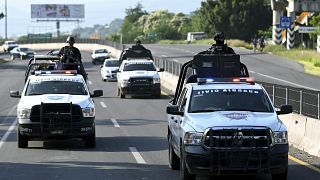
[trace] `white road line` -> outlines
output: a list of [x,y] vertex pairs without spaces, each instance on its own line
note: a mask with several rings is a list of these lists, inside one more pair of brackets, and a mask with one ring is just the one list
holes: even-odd
[[107,108],[106,104],[104,102],[100,102],[100,104],[103,108]]
[[15,128],[17,121],[16,119],[11,125],[7,131],[4,135],[0,140],[0,149],[1,149],[5,141],[6,141],[10,134]]
[[120,128],[120,126],[116,120],[117,119],[111,119],[111,120],[115,127]]
[[168,57],[165,55],[160,55],[163,57]]
[[93,84],[92,81],[88,81],[88,82],[91,86]]
[[267,75],[259,73],[255,73],[257,74],[261,76],[262,76],[272,79],[287,83],[295,86],[303,88],[312,90],[316,91],[320,91],[317,89],[316,89],[306,86],[295,83],[285,80],[277,78]]
[[130,152],[131,152],[136,160],[137,163],[140,164],[146,164],[145,160],[143,158],[139,152],[138,151],[136,147],[129,147]]

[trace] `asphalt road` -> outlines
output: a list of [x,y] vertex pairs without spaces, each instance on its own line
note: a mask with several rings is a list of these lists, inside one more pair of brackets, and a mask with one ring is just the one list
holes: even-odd
[[[305,88],[315,90],[320,90],[320,78],[316,76],[309,75],[304,73],[304,69],[302,64],[269,54],[265,53],[254,53],[251,51],[239,48],[234,48],[236,52],[241,55],[241,62],[247,65],[250,75],[254,77],[258,81],[266,82],[301,88]],[[192,56],[199,52],[204,51],[210,47],[207,45],[198,45],[191,44],[187,45],[146,45],[146,47],[150,49],[155,56],[167,58],[175,61],[181,63],[185,62],[192,59]]]
[[[105,96],[95,99],[96,111],[96,123],[97,145],[94,149],[84,148],[83,142],[78,140],[56,141],[40,142],[42,141],[34,141],[29,143],[30,148],[26,149],[17,149],[15,125],[16,113],[16,106],[18,99],[9,98],[9,90],[23,90],[24,71],[28,62],[17,60],[0,65],[0,96],[2,104],[0,108],[0,180],[5,179],[15,180],[28,179],[40,180],[45,179],[67,179],[73,180],[90,179],[113,180],[164,180],[179,180],[179,175],[178,171],[173,171],[168,168],[168,154],[166,138],[167,126],[165,107],[170,99],[164,95],[159,99],[153,99],[135,98],[121,99],[116,96],[116,82],[102,82],[100,76],[100,69],[99,65],[92,65],[89,58],[90,54],[87,52],[83,52],[85,68],[89,74],[89,79],[88,83],[91,90],[96,89],[102,89]],[[289,168],[289,180],[299,180],[303,179],[314,180],[320,179],[320,174],[303,166],[290,161]],[[250,180],[271,180],[270,176],[252,176],[244,178]],[[215,179],[233,179],[236,177],[220,177]],[[198,177],[198,179],[208,180],[211,177]],[[161,54],[168,51],[164,50],[161,52],[156,52],[153,54]]]

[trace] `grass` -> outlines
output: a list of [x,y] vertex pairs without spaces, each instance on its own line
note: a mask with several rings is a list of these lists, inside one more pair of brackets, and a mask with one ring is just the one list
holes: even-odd
[[320,76],[320,54],[318,53],[314,50],[303,49],[299,48],[288,50],[285,47],[273,45],[270,45],[266,47],[265,51],[270,52],[271,52],[275,55],[276,55],[292,60],[302,63],[304,67],[306,73],[318,76]]
[[7,62],[6,61],[2,59],[0,59],[0,64]]

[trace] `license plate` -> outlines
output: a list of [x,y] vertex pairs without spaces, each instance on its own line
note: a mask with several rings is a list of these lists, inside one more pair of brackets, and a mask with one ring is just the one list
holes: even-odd
[[54,130],[56,131],[51,131],[51,134],[63,134],[63,130]]

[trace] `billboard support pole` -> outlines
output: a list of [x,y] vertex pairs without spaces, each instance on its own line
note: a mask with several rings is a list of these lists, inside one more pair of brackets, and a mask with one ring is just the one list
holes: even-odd
[[7,15],[8,17],[7,8],[7,0],[5,0],[5,40],[9,39],[8,38],[7,33]]
[[58,19],[56,22],[57,36],[59,39],[60,35],[60,22]]

